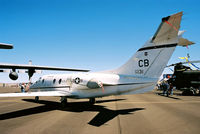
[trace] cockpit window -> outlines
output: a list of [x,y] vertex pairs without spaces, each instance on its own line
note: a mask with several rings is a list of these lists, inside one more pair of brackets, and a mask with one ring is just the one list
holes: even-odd
[[62,80],[63,79],[59,79],[59,84],[61,84]]
[[53,84],[55,84],[56,80],[55,78],[53,81]]

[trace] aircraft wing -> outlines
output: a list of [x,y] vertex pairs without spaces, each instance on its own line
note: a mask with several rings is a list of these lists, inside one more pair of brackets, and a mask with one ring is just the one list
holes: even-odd
[[17,69],[21,69],[36,70],[47,70],[62,71],[76,71],[87,72],[91,70],[79,69],[75,69],[69,68],[59,67],[43,66],[31,65],[15,64],[8,64],[0,63],[0,69],[13,69],[13,70]]
[[73,95],[68,92],[62,91],[45,91],[43,92],[33,92],[19,93],[4,93],[0,94],[0,97],[20,97],[35,96],[71,96]]
[[13,45],[0,43],[0,49],[12,49],[13,47]]

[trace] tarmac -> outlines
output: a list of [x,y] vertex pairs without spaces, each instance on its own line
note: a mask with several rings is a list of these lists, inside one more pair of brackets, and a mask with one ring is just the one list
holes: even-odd
[[[95,105],[89,105],[87,99],[82,99],[78,100],[69,98],[67,107],[63,108],[60,106],[59,97],[40,97],[39,103],[34,103],[34,97],[16,98],[0,98],[0,134],[16,134],[20,133],[25,134],[40,134],[38,133],[47,134],[98,134],[170,134],[200,134],[200,96],[188,96],[174,95],[170,97],[166,97],[159,95],[154,91],[148,93],[131,95],[113,96],[101,98],[98,98]],[[0,92],[21,91],[18,89],[4,88],[0,88]]]

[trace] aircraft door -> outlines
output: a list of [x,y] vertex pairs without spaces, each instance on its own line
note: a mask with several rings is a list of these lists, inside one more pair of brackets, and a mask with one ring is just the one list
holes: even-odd
[[71,77],[67,77],[66,84],[68,87],[69,85],[69,91],[71,89],[72,85],[72,78]]

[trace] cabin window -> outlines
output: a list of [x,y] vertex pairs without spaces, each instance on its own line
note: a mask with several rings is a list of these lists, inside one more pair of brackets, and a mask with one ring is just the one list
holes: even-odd
[[59,79],[59,84],[61,84],[62,80],[63,79]]
[[55,78],[53,81],[53,84],[55,84],[56,80]]

